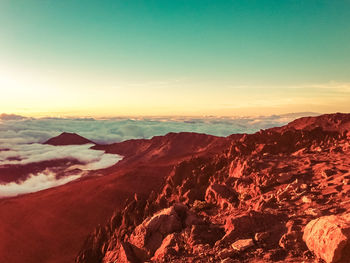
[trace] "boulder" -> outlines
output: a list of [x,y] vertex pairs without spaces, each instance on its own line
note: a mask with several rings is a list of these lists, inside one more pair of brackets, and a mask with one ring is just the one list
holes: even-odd
[[318,257],[324,260],[328,263],[343,262],[350,262],[350,213],[346,213],[348,214],[338,215],[324,216],[311,221],[307,224],[304,230],[303,239],[310,250]]
[[176,232],[180,232],[184,228],[191,225],[199,222],[199,220],[185,205],[181,204],[175,204],[168,208],[162,210],[155,214],[151,217],[144,220],[141,224],[136,227],[130,237],[130,243],[134,246],[142,251],[144,255],[137,253],[138,257],[143,259],[151,257],[154,253],[161,245],[165,237],[170,234]]
[[252,239],[242,239],[235,241],[232,245],[231,244],[232,248],[238,251],[243,251],[249,248],[254,246],[254,243]]
[[218,244],[225,245],[223,244],[231,243],[238,239],[246,239],[254,237],[255,233],[269,231],[271,235],[268,240],[274,241],[276,235],[273,233],[282,231],[281,226],[281,222],[285,220],[286,216],[283,214],[276,214],[264,213],[255,211],[251,211],[237,216],[231,216],[226,219],[225,228],[226,235],[220,240]]
[[161,244],[164,237],[171,233],[182,230],[182,225],[181,220],[173,205],[172,207],[162,210],[151,217],[152,218],[147,219],[137,226],[130,237],[130,243],[134,245],[139,248],[143,249],[149,256],[153,254]]

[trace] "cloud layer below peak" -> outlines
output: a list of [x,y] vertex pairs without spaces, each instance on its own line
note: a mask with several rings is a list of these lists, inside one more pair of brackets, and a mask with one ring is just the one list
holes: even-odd
[[106,168],[113,165],[122,158],[117,155],[107,154],[102,151],[89,149],[92,144],[63,146],[44,145],[43,142],[63,132],[70,132],[78,134],[97,143],[113,143],[130,139],[145,138],[166,134],[170,132],[191,132],[204,133],[219,136],[226,136],[236,133],[252,133],[262,129],[283,125],[298,117],[316,114],[308,113],[238,118],[240,117],[209,117],[201,118],[179,117],[137,118],[115,118],[109,119],[75,118],[43,118],[39,119],[22,117],[17,115],[5,114],[0,114],[0,168],[9,165],[22,165],[58,159],[65,159],[74,160],[81,163],[68,168],[73,169],[77,168],[82,172],[62,178],[56,178],[54,170],[33,174],[29,174],[26,180],[22,182],[13,182],[0,186],[0,197],[36,191],[63,184],[69,181],[74,180],[84,175],[84,170],[94,170]]

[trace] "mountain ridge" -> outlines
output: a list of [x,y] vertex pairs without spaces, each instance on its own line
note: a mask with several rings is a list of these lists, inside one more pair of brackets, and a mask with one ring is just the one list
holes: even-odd
[[[223,148],[223,152],[208,156],[199,155],[178,163],[167,177],[160,191],[153,192],[146,198],[137,195],[126,204],[123,210],[117,210],[104,227],[100,226],[89,236],[76,259],[76,263],[111,262],[196,262],[314,262],[314,257],[303,240],[303,230],[308,222],[323,215],[335,215],[342,214],[350,208],[350,153],[350,133],[348,129],[350,121],[350,114],[335,114],[297,120],[283,127],[263,130],[254,134],[245,134],[231,141]],[[347,253],[336,252],[347,262]],[[313,244],[318,240],[307,243],[313,249]],[[349,202],[343,202],[346,196]],[[155,239],[160,233],[162,237]]]
[[[342,123],[342,132],[316,127],[319,116],[305,125],[311,129],[277,128],[263,130],[254,134],[244,134],[221,137],[191,133],[170,134],[149,139],[132,140],[109,145],[97,145],[92,147],[108,152],[123,155],[124,159],[111,167],[93,172],[88,176],[58,187],[38,192],[0,200],[0,234],[4,237],[0,241],[0,261],[18,263],[25,258],[27,263],[42,262],[68,262],[90,263],[126,258],[138,260],[145,255],[159,261],[163,256],[174,262],[179,262],[179,253],[189,260],[193,259],[202,262],[210,258],[221,261],[224,254],[229,254],[231,259],[250,263],[255,258],[262,260],[286,259],[310,260],[304,243],[300,242],[300,235],[296,235],[296,243],[287,227],[291,223],[293,232],[302,229],[308,221],[323,213],[338,213],[350,207],[339,205],[347,193],[348,185],[341,182],[348,176],[349,136],[346,125]],[[155,247],[149,250],[141,245],[142,238],[135,229],[143,230],[145,219],[152,218],[157,212],[167,219],[171,214],[177,225],[172,225],[176,231],[162,238],[162,249]],[[232,242],[238,237],[248,239],[252,233],[230,233],[239,220],[246,222],[268,222],[257,228],[255,224],[249,226],[253,230],[260,230],[259,235],[272,226],[267,223],[272,221],[276,227],[271,235],[269,249],[264,248],[266,242],[254,240],[253,249],[237,253],[224,244]],[[291,198],[297,198],[295,202],[304,210],[311,214],[298,218],[299,213],[294,206],[285,201],[284,195]],[[332,197],[328,203],[317,206],[316,194]],[[192,215],[199,220],[195,225],[192,216],[192,223],[183,229],[187,215]],[[135,245],[142,251],[138,256],[129,248]],[[164,239],[176,243],[176,247],[166,246]],[[336,123],[337,117],[329,116],[330,123]],[[299,252],[293,258],[289,252],[293,250]],[[218,246],[214,244],[222,239],[224,234],[226,238]],[[284,204],[286,211],[275,209]],[[330,178],[323,179],[323,174],[330,173]],[[297,195],[306,190],[306,194],[296,197],[294,189]],[[180,202],[185,206],[175,206]],[[206,237],[200,233],[210,233]],[[260,256],[253,251],[261,251]],[[295,212],[297,217],[290,217]],[[292,248],[288,248],[289,240]],[[325,187],[318,189],[317,185]]]

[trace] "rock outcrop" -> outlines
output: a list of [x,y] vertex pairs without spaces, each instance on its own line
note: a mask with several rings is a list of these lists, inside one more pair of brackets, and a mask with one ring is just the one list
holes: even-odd
[[309,249],[314,252],[316,256],[323,259],[328,263],[343,262],[341,263],[350,262],[350,213],[340,215],[333,215],[321,217],[313,220],[308,223],[305,228],[303,237]]
[[164,238],[171,234],[175,232],[180,232],[185,224],[187,217],[187,207],[183,205],[179,204],[175,204],[170,207],[160,211],[151,217],[147,219],[137,226],[133,232],[130,237],[130,243],[139,249],[139,251],[143,251],[144,253],[143,257],[146,259],[154,255],[154,252],[160,247],[162,243]]

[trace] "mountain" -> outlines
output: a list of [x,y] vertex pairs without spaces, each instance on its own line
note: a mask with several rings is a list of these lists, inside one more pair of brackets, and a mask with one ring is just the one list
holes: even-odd
[[110,262],[245,262],[314,262],[314,256],[319,257],[329,262],[349,262],[350,256],[346,251],[350,245],[350,220],[346,221],[350,214],[344,214],[350,209],[350,134],[349,130],[350,114],[334,114],[311,118],[301,118],[281,128],[270,129],[249,135],[242,135],[234,140],[225,142],[225,146],[214,155],[201,154],[178,163],[167,176],[161,189],[152,193],[146,198],[137,195],[126,204],[122,210],[117,210],[104,226],[97,227],[87,239],[76,260],[77,263]]
[[[227,143],[232,141],[232,138],[226,138],[203,134],[184,132],[178,133],[169,133],[163,136],[156,136],[148,140],[146,139],[137,139],[124,141],[124,142],[107,145],[96,145],[91,149],[103,150],[107,153],[117,154],[128,157],[124,160],[128,162],[133,161],[138,161],[142,162],[157,161],[165,159],[177,159],[186,158],[192,155],[198,155],[202,153],[207,155],[210,154],[215,153],[225,147]],[[237,136],[243,136],[242,134]]]
[[318,241],[309,242],[310,238],[306,237],[307,245],[303,240],[304,228],[311,220],[330,215],[338,216],[350,209],[350,135],[349,130],[350,114],[334,114],[298,120],[283,127],[263,130],[254,134],[231,135],[226,138],[194,133],[173,133],[148,139],[132,140],[109,145],[97,145],[93,148],[116,154],[124,155],[124,159],[112,167],[94,172],[88,176],[61,186],[25,195],[0,200],[0,262],[9,262],[65,262],[89,263],[102,262],[142,262],[151,259],[155,262],[234,262],[312,262],[314,255],[307,249],[317,252],[313,245]]
[[[42,262],[51,262],[64,263],[73,262],[88,234],[93,231],[96,226],[107,221],[114,211],[123,208],[127,199],[133,198],[135,193],[147,197],[150,192],[161,188],[165,178],[171,171],[173,166],[180,162],[203,152],[203,148],[211,144],[212,154],[220,150],[216,145],[223,145],[230,139],[206,135],[200,135],[193,133],[182,133],[156,137],[149,140],[132,140],[111,145],[97,146],[101,149],[122,154],[126,157],[114,166],[102,170],[91,172],[91,175],[61,186],[38,192],[0,200],[0,233],[2,237],[0,241],[0,262],[23,262],[23,257],[27,263]],[[187,142],[179,148],[172,143],[176,136],[179,142]],[[180,149],[177,154],[174,149]]]
[[78,145],[87,144],[91,144],[89,143],[95,144],[95,143],[75,133],[72,133],[64,132],[59,135],[50,139],[43,144],[47,144],[55,146],[72,145]]

